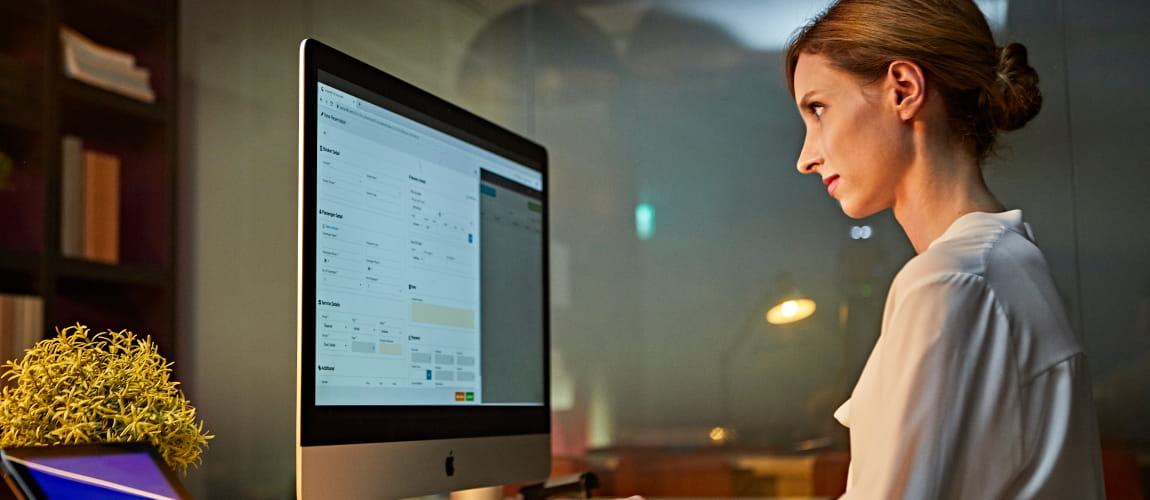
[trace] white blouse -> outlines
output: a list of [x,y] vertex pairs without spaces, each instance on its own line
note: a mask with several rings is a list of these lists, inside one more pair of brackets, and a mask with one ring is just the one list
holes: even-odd
[[926,250],[909,261],[894,279],[886,302],[881,334],[849,399],[834,414],[850,431],[852,460],[845,499],[1064,499],[1087,500],[1104,498],[1098,430],[1083,345],[1070,326],[1045,261],[1018,210],[995,214],[977,212],[961,216]]

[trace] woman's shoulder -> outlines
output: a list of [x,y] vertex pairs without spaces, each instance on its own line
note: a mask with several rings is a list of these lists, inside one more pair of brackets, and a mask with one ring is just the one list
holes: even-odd
[[[971,318],[977,317],[998,323],[1028,361],[1024,371],[1033,373],[1054,362],[1081,350],[1081,342],[1068,320],[1062,299],[1044,258],[1027,230],[1017,230],[1008,225],[986,226],[932,244],[927,250],[910,260],[898,274],[892,284],[888,305],[892,314],[911,313],[916,310],[939,309],[957,313],[943,316]],[[987,315],[971,315],[974,310],[994,313]]]
[[984,281],[987,270],[987,261],[985,251],[971,251],[972,245],[945,244],[933,246],[909,260],[897,274],[892,284],[892,290],[909,290],[933,284],[960,283],[976,284]]
[[1028,270],[1038,266],[1045,270],[1045,262],[1039,250],[1033,241],[1028,228],[1022,221],[1020,210],[994,214],[986,213],[970,213],[958,219],[923,252],[911,259],[896,276],[895,283],[907,287],[912,287],[916,284],[942,280],[957,279],[995,282],[1001,273],[1010,274],[1018,265]]

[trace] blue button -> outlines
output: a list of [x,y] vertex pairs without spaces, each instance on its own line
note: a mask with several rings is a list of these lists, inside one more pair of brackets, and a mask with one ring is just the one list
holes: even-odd
[[432,378],[432,370],[426,370],[426,380],[431,380]]
[[468,236],[468,241],[469,243],[473,243],[473,234],[469,233]]

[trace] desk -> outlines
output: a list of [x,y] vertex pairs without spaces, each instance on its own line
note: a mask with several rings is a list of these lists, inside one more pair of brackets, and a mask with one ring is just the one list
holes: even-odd
[[781,497],[810,497],[814,492],[814,482],[816,455],[789,456],[785,455],[751,455],[753,456],[736,457],[734,461],[736,468],[750,471],[756,477],[772,479],[775,486],[775,494]]
[[807,454],[786,454],[746,449],[698,448],[689,449],[661,448],[619,448],[608,450],[597,450],[588,456],[588,468],[600,476],[602,486],[599,495],[624,497],[637,494],[649,499],[662,497],[689,498],[834,498],[845,489],[849,455],[844,451],[829,451]]
[[[776,496],[770,497],[733,497],[728,500],[834,500],[834,497],[814,497]],[[718,500],[713,497],[643,497],[644,500]],[[594,497],[588,500],[627,500],[611,497]]]

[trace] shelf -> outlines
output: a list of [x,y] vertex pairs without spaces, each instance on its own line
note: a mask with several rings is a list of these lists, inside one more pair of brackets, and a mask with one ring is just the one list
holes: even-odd
[[174,295],[172,291],[127,285],[123,286],[111,285],[105,282],[65,281],[60,283],[55,293],[56,307],[49,324],[53,326],[65,326],[81,323],[97,331],[127,329],[141,335],[149,335],[161,345],[161,349],[169,349],[172,336],[171,318],[167,305]]
[[5,6],[0,11],[0,125],[38,131],[44,127],[40,109],[43,102],[45,41],[43,15],[37,15],[34,10],[44,11],[43,6],[22,2],[0,1]]
[[4,178],[4,185],[0,190],[0,250],[8,252],[15,251],[39,252],[43,245],[45,214],[44,166],[40,149],[41,136],[35,131],[0,126],[0,148],[14,161],[14,169]]
[[9,128],[19,130],[30,133],[33,133],[43,129],[43,122],[41,118],[41,114],[32,105],[25,103],[5,103],[0,95],[0,128]]
[[[0,293],[36,295],[43,299],[43,321],[47,330],[81,321],[95,328],[129,328],[152,335],[169,355],[177,347],[175,321],[174,223],[177,170],[176,152],[177,54],[178,1],[174,0],[0,0],[0,149],[12,156],[17,165],[0,194]],[[63,204],[64,179],[62,136],[78,135],[86,148],[119,157],[119,263],[111,264],[61,256]],[[156,103],[144,102],[64,76],[59,32],[64,25],[75,29],[97,43],[133,55],[137,66],[148,69],[157,97]],[[98,184],[83,184],[84,188],[99,189]]]
[[60,4],[60,23],[75,30],[95,43],[133,56],[138,67],[145,68],[151,73],[150,83],[160,103],[174,99],[178,75],[175,70],[177,62],[175,34],[176,2],[172,0],[150,0],[143,2],[136,0],[62,0]]
[[169,119],[166,107],[161,102],[153,103],[147,103],[87,84],[83,82],[62,75],[59,75],[61,89],[66,110],[70,106],[81,108],[85,114],[94,112],[98,113],[103,112],[110,115],[125,115],[138,119],[155,122],[165,122]]
[[61,4],[65,13],[65,22],[73,18],[87,20],[94,24],[98,23],[102,25],[122,26],[126,24],[134,28],[140,28],[139,23],[146,23],[154,27],[163,27],[171,15],[172,3],[151,1],[143,2],[136,0],[64,0]]
[[12,19],[17,18],[26,23],[34,23],[40,21],[44,14],[45,6],[39,2],[35,1],[4,1],[0,3],[0,16],[6,19]]
[[160,288],[164,287],[170,280],[170,273],[163,270],[139,266],[106,263],[69,258],[63,258],[58,261],[57,274],[60,279],[102,282],[125,285],[135,285]]
[[40,255],[33,252],[17,251],[0,249],[0,271],[7,272],[34,272],[38,270],[40,265]]
[[40,265],[40,255],[35,253],[5,250],[0,250],[0,294],[35,295],[39,295],[39,282],[37,278]]

